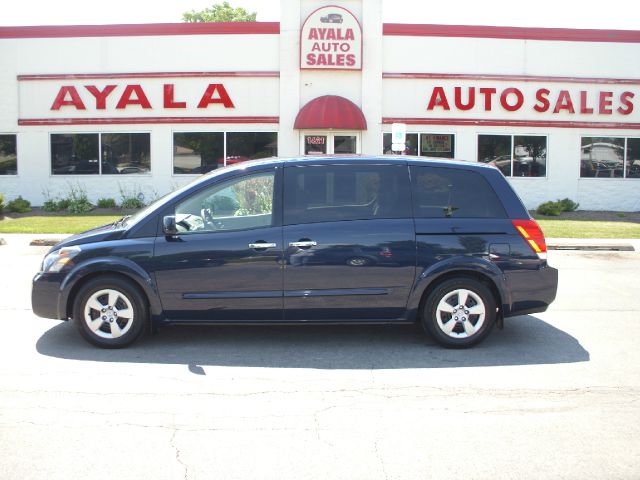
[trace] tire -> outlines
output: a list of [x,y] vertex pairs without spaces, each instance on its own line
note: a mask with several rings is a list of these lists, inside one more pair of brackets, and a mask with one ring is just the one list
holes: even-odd
[[84,339],[96,346],[104,348],[120,348],[130,345],[145,331],[149,318],[146,300],[138,287],[131,281],[121,277],[113,276],[101,276],[91,280],[81,287],[74,300],[73,309],[73,318],[75,325]]
[[465,348],[473,346],[483,340],[489,333],[495,324],[496,316],[496,301],[492,292],[484,283],[468,277],[456,277],[439,283],[427,297],[423,308],[421,321],[424,329],[440,344],[448,348]]

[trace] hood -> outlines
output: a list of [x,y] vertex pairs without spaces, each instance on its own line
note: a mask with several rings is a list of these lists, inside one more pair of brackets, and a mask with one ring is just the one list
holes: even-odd
[[81,233],[70,236],[54,246],[50,249],[49,253],[60,249],[61,248],[76,245],[80,245],[122,238],[127,231],[127,228],[119,226],[117,228],[113,222],[86,231]]

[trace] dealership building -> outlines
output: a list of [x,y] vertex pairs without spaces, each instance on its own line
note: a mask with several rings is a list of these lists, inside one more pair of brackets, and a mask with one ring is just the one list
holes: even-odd
[[[529,209],[547,200],[568,197],[580,203],[581,209],[640,211],[640,31],[590,30],[383,23],[381,0],[349,0],[330,3],[313,0],[281,0],[281,22],[148,24],[132,25],[0,27],[0,191],[9,200],[19,195],[40,206],[46,198],[62,197],[73,187],[85,188],[91,200],[141,194],[147,200],[176,188],[202,173],[230,164],[263,157],[335,154],[384,155],[392,152],[494,164],[506,175]],[[406,132],[404,145],[392,139],[393,123]]]

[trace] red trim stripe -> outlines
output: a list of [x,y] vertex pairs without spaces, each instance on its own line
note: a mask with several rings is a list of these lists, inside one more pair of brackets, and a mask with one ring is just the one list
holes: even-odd
[[23,26],[13,27],[0,27],[0,38],[60,38],[83,37],[146,36],[191,35],[223,35],[246,34],[280,34],[280,26],[278,22],[223,22],[221,23],[172,23],[138,24],[92,25]]
[[540,82],[574,83],[581,84],[617,84],[640,85],[640,79],[601,78],[589,77],[565,77],[543,76],[519,75],[481,74],[458,74],[436,73],[399,73],[390,72],[381,74],[383,78],[400,79],[429,79],[452,80],[482,80],[505,81]]
[[471,119],[449,118],[414,118],[382,117],[382,124],[403,123],[413,125],[436,125],[459,126],[499,126],[522,127],[563,128],[617,129],[640,129],[640,123],[604,122],[572,121],[550,120],[520,120],[498,119],[479,119],[475,118]]
[[18,125],[23,126],[58,125],[95,125],[148,124],[244,124],[269,123],[267,124],[279,123],[279,117],[275,116],[238,116],[236,117],[128,117],[118,118],[114,117],[94,118],[51,118],[29,119],[18,119]]
[[279,77],[281,72],[275,71],[234,71],[232,72],[178,72],[120,73],[102,74],[98,73],[82,74],[40,74],[20,75],[16,76],[19,81],[54,80],[94,79],[109,79],[132,78],[179,78],[222,77]]
[[640,31],[630,30],[567,29],[563,28],[541,28],[519,27],[485,26],[447,25],[384,23],[383,28],[383,35],[392,36],[456,37],[514,39],[556,41],[599,42],[630,43],[640,43]]

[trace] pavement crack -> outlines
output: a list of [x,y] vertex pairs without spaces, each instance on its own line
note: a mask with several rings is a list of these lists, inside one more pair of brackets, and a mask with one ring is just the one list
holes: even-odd
[[387,473],[386,470],[385,463],[381,455],[380,454],[378,446],[378,438],[376,438],[374,442],[374,446],[376,457],[378,460],[381,466],[382,472],[384,476],[385,480],[389,478]]
[[189,476],[189,468],[187,464],[182,460],[181,455],[181,451],[179,447],[175,443],[176,436],[179,430],[174,428],[170,439],[170,443],[171,447],[175,449],[175,458],[178,463],[183,466],[184,470],[184,480],[188,480]]

